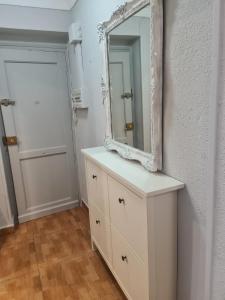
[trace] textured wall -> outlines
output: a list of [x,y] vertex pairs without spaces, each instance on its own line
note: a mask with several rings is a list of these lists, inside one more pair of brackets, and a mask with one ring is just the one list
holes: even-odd
[[212,23],[213,1],[205,0],[174,0],[165,2],[165,49],[164,92],[164,169],[166,173],[184,182],[186,187],[179,195],[178,203],[179,233],[179,266],[178,277],[179,285],[178,300],[195,300],[204,299],[204,290],[205,266],[207,234],[206,230],[207,222],[207,202],[208,192],[207,188],[208,176],[208,164],[209,156],[208,152],[209,114],[209,104],[211,92],[211,77],[212,67],[211,63],[212,45]]
[[219,300],[225,300],[225,30],[224,32],[225,24],[225,4],[223,0],[221,0],[221,21],[220,28],[221,26],[220,41],[219,64],[219,83],[218,88],[217,111],[217,142],[216,161],[215,184],[215,207],[214,218],[215,222],[214,227],[214,235],[213,258],[213,266],[212,295],[212,299]]
[[[208,149],[209,109],[211,77],[212,31],[212,0],[171,0],[165,1],[165,37],[164,118],[164,171],[168,174],[181,180],[186,184],[186,189],[179,194],[179,275],[178,300],[195,300],[204,299],[204,288],[206,248],[207,200],[207,178]],[[82,120],[77,130],[78,139],[82,138],[82,143],[78,147],[98,145],[103,143],[105,120],[100,91],[100,56],[96,26],[98,22],[109,18],[112,10],[123,1],[101,0],[95,1],[79,0],[73,11],[73,19],[81,22],[83,30],[83,51],[85,83],[88,88],[87,95],[90,105],[87,120],[91,126],[82,125]],[[84,184],[83,186],[82,195],[86,197]]]

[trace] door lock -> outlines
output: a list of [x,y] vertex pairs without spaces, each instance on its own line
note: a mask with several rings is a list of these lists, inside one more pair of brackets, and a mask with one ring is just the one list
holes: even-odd
[[3,144],[6,146],[10,146],[17,145],[18,143],[17,137],[15,136],[4,136],[6,137],[2,137]]
[[2,99],[0,99],[0,105],[4,106],[8,107],[7,106],[11,105],[15,105],[15,101],[9,100],[11,99],[4,98]]

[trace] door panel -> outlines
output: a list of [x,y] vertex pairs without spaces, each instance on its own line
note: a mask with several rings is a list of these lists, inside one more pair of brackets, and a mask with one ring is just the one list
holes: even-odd
[[87,181],[88,193],[88,200],[90,204],[96,206],[107,219],[109,220],[109,210],[108,195],[108,191],[107,176],[105,172],[90,161],[87,161],[86,164]]
[[129,50],[115,50],[111,49],[109,57],[110,62],[110,66],[109,70],[110,72],[111,96],[112,121],[113,131],[113,135],[116,140],[129,145],[133,146],[133,130],[126,131],[126,123],[133,123],[132,110],[132,104],[131,99],[122,99],[122,94],[131,92],[131,81],[130,58],[130,54]]
[[[6,71],[6,75],[8,79],[8,85],[11,98],[16,99],[16,104],[14,108],[14,118],[17,134],[20,139],[19,146],[19,151],[26,151],[63,145],[66,143],[65,138],[65,124],[64,120],[65,116],[65,110],[63,101],[58,101],[57,88],[55,88],[55,83],[59,81],[57,73],[58,65],[50,63],[49,64],[25,63],[19,63],[5,62]],[[47,134],[42,134],[47,130]]]
[[65,208],[73,206],[78,198],[77,185],[73,147],[71,112],[68,94],[65,57],[64,53],[12,49],[8,50],[0,49],[0,75],[3,80],[0,87],[0,96],[9,98],[15,101],[15,105],[2,108],[3,115],[7,136],[17,136],[18,141],[18,145],[9,147],[9,151],[13,175],[20,221],[28,220],[40,215],[47,214]]
[[96,243],[107,262],[111,265],[112,261],[112,251],[111,238],[110,225],[108,222],[99,210],[95,207],[91,205],[90,206],[90,215],[91,227],[92,235],[94,238]]
[[108,180],[109,197],[111,222],[118,230],[127,240],[138,255],[145,263],[147,260],[147,223],[146,208],[145,201],[137,196],[111,177],[109,175]]
[[121,237],[121,236],[116,230],[112,224],[111,226],[112,238],[112,242],[113,262],[113,267],[117,276],[119,279],[123,289],[126,294],[129,294],[129,268],[128,263],[130,259],[129,254],[129,249],[124,241]]
[[139,258],[130,247],[126,240],[116,229],[113,225],[111,226],[112,238],[113,265],[116,274],[120,280],[120,284],[127,295],[129,299],[135,299],[145,300],[149,299],[148,292],[147,267]]
[[66,156],[64,153],[59,155],[54,155],[47,157],[38,157],[34,159],[27,159],[21,161],[21,168],[23,176],[25,194],[26,204],[26,209],[31,210],[35,207],[42,206],[46,206],[57,201],[62,202],[66,200],[71,200],[69,189],[68,167],[67,168]]
[[126,121],[125,116],[124,103],[121,98],[121,94],[122,95],[124,90],[123,83],[123,65],[120,63],[116,63],[112,64],[111,62],[110,67],[110,80],[111,84],[112,106],[111,104],[112,113],[113,135],[116,140],[121,142],[123,143],[127,143],[127,139],[125,129],[125,125]]

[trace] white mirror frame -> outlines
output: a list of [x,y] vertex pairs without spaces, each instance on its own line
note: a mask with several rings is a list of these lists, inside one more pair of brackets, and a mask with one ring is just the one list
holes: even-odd
[[[162,169],[162,62],[163,32],[163,9],[162,0],[133,0],[119,7],[112,15],[109,21],[103,22],[98,25],[99,41],[102,53],[103,63],[102,79],[101,86],[103,101],[106,112],[106,128],[105,141],[104,145],[106,149],[117,151],[122,158],[139,161],[148,171],[155,172]],[[150,90],[151,114],[149,117],[151,118],[151,153],[147,153],[124,144],[118,142],[113,139],[111,119],[109,76],[108,53],[108,33],[125,20],[149,4],[150,6],[150,48],[151,64],[150,68],[151,74]]]

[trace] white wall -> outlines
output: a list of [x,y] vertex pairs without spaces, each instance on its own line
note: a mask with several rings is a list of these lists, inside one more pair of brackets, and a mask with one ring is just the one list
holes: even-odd
[[178,274],[179,288],[178,299],[185,300],[192,300],[205,299],[204,293],[205,287],[205,274],[207,243],[207,208],[208,202],[209,188],[208,168],[209,164],[209,130],[210,126],[209,111],[209,104],[211,100],[212,49],[213,45],[212,37],[213,1],[209,0],[175,0],[165,3],[165,51],[164,74],[164,96],[163,100],[164,106],[164,172],[184,182],[187,187],[179,193],[178,210],[179,225],[178,229],[179,235],[179,267]]
[[[210,158],[209,149],[209,132],[211,124],[209,117],[209,108],[211,92],[212,53],[213,41],[212,33],[213,9],[213,0],[174,0],[165,2],[165,42],[164,49],[165,53],[164,90],[164,172],[183,181],[186,185],[185,189],[179,193],[179,222],[178,226],[179,234],[179,265],[178,300],[194,300],[205,299],[206,264],[208,256],[208,229],[209,203],[213,200],[208,198],[210,185],[208,167]],[[85,125],[81,123],[76,133],[83,140],[77,147],[81,147],[103,144],[105,121],[104,109],[101,102],[100,85],[100,54],[96,27],[98,22],[108,19],[111,13],[123,1],[103,0],[93,1],[79,0],[73,10],[73,20],[81,22],[83,30],[83,51],[85,84],[88,88],[87,97],[91,104]],[[84,185],[81,192],[86,197]]]
[[86,184],[85,177],[85,172],[84,161],[80,150],[83,148],[92,146],[94,143],[95,135],[94,137],[92,129],[94,122],[91,118],[90,113],[92,106],[91,99],[89,99],[87,92],[89,91],[88,86],[81,73],[82,66],[80,64],[80,58],[76,56],[80,54],[75,52],[79,50],[74,45],[70,45],[68,55],[69,53],[70,81],[70,89],[78,89],[83,88],[84,95],[88,104],[88,109],[77,110],[75,113],[73,111],[73,128],[75,144],[77,163],[79,177],[80,193],[80,198],[85,202],[87,202]]
[[49,8],[63,10],[70,10],[73,6],[75,4],[76,0],[34,0],[0,0],[0,4],[14,5],[21,6],[33,7],[44,8]]
[[80,162],[80,172],[79,176],[80,180],[80,185],[81,197],[85,202],[87,199],[86,186],[85,182],[84,161],[79,149],[93,146],[102,145],[104,141],[105,129],[105,113],[102,101],[100,85],[101,79],[101,71],[100,67],[101,63],[101,55],[99,48],[97,29],[97,24],[101,21],[109,19],[113,10],[119,5],[123,3],[123,0],[112,1],[98,0],[96,6],[96,1],[82,0],[77,2],[77,3],[72,11],[73,20],[81,22],[83,37],[82,47],[83,57],[84,79],[84,85],[86,89],[85,93],[87,102],[89,103],[89,107],[88,111],[81,111],[77,113],[76,138],[78,162]]
[[12,29],[31,30],[63,32],[68,32],[69,25],[71,24],[71,11],[64,11],[48,9],[36,8],[16,6],[6,5],[0,5],[0,28],[7,29],[11,28]]

